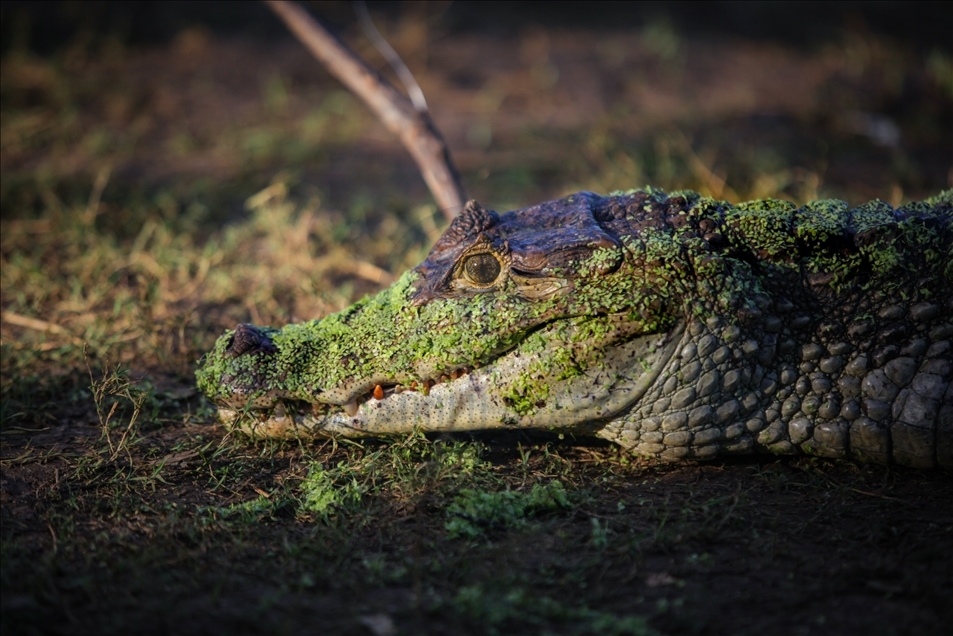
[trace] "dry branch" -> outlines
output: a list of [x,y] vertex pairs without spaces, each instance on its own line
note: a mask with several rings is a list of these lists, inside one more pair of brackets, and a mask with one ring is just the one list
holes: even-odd
[[19,315],[12,312],[2,311],[0,314],[0,321],[9,324],[36,331],[54,334],[67,337],[75,344],[82,344],[82,341],[71,334],[68,330],[57,324],[37,319]]
[[438,205],[448,219],[452,219],[465,203],[466,195],[446,144],[426,110],[418,110],[384,78],[362,60],[345,44],[299,6],[291,2],[276,0],[266,0],[266,4],[282,19],[292,32],[335,77],[365,102],[390,131],[397,135],[413,157]]

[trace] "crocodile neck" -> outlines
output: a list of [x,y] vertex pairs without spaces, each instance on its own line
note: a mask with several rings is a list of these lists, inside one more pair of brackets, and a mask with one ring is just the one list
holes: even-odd
[[[811,454],[826,457],[851,457],[917,467],[953,466],[953,386],[950,382],[953,303],[950,281],[951,264],[949,215],[936,221],[917,217],[917,205],[897,212],[877,201],[849,213],[842,202],[817,202],[814,211],[840,207],[836,216],[812,215],[779,202],[754,202],[747,210],[735,208],[712,216],[717,222],[713,230],[727,235],[725,250],[737,254],[736,271],[725,277],[728,295],[755,301],[734,315],[714,312],[691,319],[678,348],[656,382],[631,411],[609,423],[599,434],[639,453],[674,460],[688,457],[709,458],[725,453]],[[778,238],[764,238],[763,212],[773,207],[789,217],[788,237],[811,237],[808,241],[791,240],[787,250],[777,250]],[[911,235],[926,235],[935,230],[939,240],[918,245]],[[833,267],[853,259],[866,261],[867,267]]]

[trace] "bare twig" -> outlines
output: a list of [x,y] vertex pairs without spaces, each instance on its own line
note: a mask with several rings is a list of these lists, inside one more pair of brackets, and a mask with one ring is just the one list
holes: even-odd
[[111,173],[111,169],[108,165],[100,169],[94,182],[85,213],[83,218],[88,223],[92,223],[100,211],[101,198],[109,179]]
[[419,111],[424,112],[429,110],[422,90],[411,72],[399,55],[381,34],[374,24],[364,0],[354,2],[355,10],[365,34],[395,72],[403,85],[414,107]]
[[70,335],[68,331],[62,327],[56,324],[41,320],[19,315],[12,312],[4,311],[0,315],[3,321],[15,325],[37,331],[46,332],[62,335]]
[[448,219],[452,219],[466,201],[465,191],[453,163],[447,146],[426,110],[419,110],[373,69],[364,62],[340,40],[295,3],[280,0],[266,0],[266,4],[280,17],[294,34],[335,77],[365,102],[390,131],[397,135],[413,157],[438,205]]
[[58,551],[58,541],[57,536],[53,527],[51,523],[48,523],[48,528],[52,538],[52,552],[54,556]]
[[12,312],[2,311],[0,318],[3,322],[24,328],[63,336],[67,337],[73,344],[82,344],[82,341],[71,334],[68,330],[57,324],[37,319],[19,315]]

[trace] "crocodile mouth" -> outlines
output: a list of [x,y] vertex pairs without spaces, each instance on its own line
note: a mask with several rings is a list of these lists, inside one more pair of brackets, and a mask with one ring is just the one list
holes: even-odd
[[[439,385],[448,383],[470,374],[475,367],[471,366],[467,366],[442,374],[435,378],[419,381],[411,381],[408,385],[397,383],[387,383],[375,384],[373,388],[357,396],[343,404],[335,404],[319,402],[309,404],[313,416],[326,416],[339,409],[351,417],[357,414],[360,406],[372,400],[382,401],[394,395],[399,395],[405,392],[415,392],[427,397],[433,388]],[[272,412],[285,408],[280,400]],[[279,415],[285,414],[279,411]]]
[[[217,400],[220,416],[229,420],[245,415],[253,418],[260,422],[275,418],[305,416],[316,422],[340,414],[355,418],[362,405],[371,402],[381,402],[405,393],[415,393],[427,398],[434,388],[452,383],[457,380],[468,376],[476,370],[492,371],[495,365],[512,354],[519,346],[515,345],[497,353],[488,359],[454,368],[444,368],[432,376],[402,382],[361,382],[345,401],[323,401],[319,398],[313,401],[292,397],[279,390],[272,390],[261,393],[249,388],[238,390],[230,396]],[[258,353],[273,354],[278,350],[269,336],[253,325],[239,324],[227,347],[229,355],[234,356]],[[525,338],[573,316],[563,316],[538,323],[523,334]],[[233,378],[223,376],[222,384],[230,384]]]
[[347,421],[354,425],[359,424],[361,408],[366,405],[373,407],[385,406],[395,399],[412,397],[426,401],[434,390],[445,395],[453,390],[458,381],[466,382],[476,370],[480,369],[481,382],[486,382],[493,369],[493,362],[482,365],[461,367],[435,377],[407,383],[379,383],[343,404],[338,404],[318,401],[310,402],[304,400],[278,396],[271,398],[271,405],[262,405],[259,400],[250,400],[242,406],[237,406],[234,399],[221,401],[218,406],[218,418],[230,428],[236,428],[256,436],[270,436],[278,432],[279,436],[287,436],[288,431],[305,429],[317,434],[321,429],[341,433],[341,423]]
[[553,339],[545,349],[518,346],[478,365],[447,370],[424,380],[393,382],[367,381],[341,403],[308,400],[277,391],[249,398],[244,406],[238,404],[238,394],[219,402],[219,419],[229,428],[257,437],[349,437],[386,436],[413,431],[448,432],[493,428],[542,427],[554,430],[578,430],[582,427],[600,426],[639,399],[658,376],[680,339],[685,326],[682,322],[669,330],[648,334],[618,334],[612,345],[600,347],[597,357],[586,356],[592,351],[569,336]]
[[361,406],[369,402],[381,402],[394,396],[409,392],[419,394],[425,397],[436,387],[449,384],[461,378],[467,377],[476,369],[493,364],[483,365],[467,365],[436,376],[418,381],[414,379],[408,383],[376,383],[370,389],[359,394],[342,404],[317,401],[313,402],[298,399],[275,396],[272,403],[264,405],[258,401],[269,397],[247,400],[241,403],[237,396],[230,399],[221,400],[218,405],[220,413],[229,420],[245,415],[252,417],[258,421],[302,415],[309,416],[317,421],[339,413],[352,417],[356,416]]
[[[355,398],[340,406],[349,416],[353,416],[357,413],[360,406],[372,399],[382,401],[393,395],[399,395],[407,391],[420,393],[425,396],[429,395],[430,391],[437,385],[448,383],[470,374],[477,367],[465,366],[447,373],[443,373],[435,378],[424,380],[420,382],[413,381],[408,385],[392,383],[375,384],[372,390],[367,391]],[[317,403],[313,407],[332,407],[330,404]]]

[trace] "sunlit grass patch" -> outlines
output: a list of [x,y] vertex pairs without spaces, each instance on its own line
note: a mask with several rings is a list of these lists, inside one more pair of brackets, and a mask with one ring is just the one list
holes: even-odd
[[317,460],[310,461],[307,474],[298,485],[300,512],[314,514],[319,518],[326,520],[338,512],[355,512],[363,506],[377,508],[389,501],[396,503],[414,499],[425,493],[436,494],[451,492],[462,484],[491,483],[496,479],[481,457],[481,444],[457,441],[432,441],[417,433],[389,443],[361,443],[349,442],[346,447],[347,457],[330,465]]
[[[138,376],[166,373],[190,383],[194,366],[222,330],[240,322],[277,325],[324,316],[389,283],[395,257],[406,258],[405,247],[395,247],[398,241],[409,241],[421,249],[421,231],[392,213],[385,214],[383,225],[367,226],[360,250],[354,239],[334,240],[335,229],[347,221],[342,213],[322,208],[318,199],[299,202],[290,198],[287,184],[280,179],[248,200],[245,220],[213,230],[185,214],[169,217],[164,210],[177,207],[173,196],[159,197],[154,204],[124,208],[98,203],[70,206],[53,199],[35,219],[3,219],[0,235],[0,285],[3,291],[3,317],[0,332],[3,360],[0,382],[3,421],[43,419],[39,409],[49,414],[62,413],[66,402],[40,401],[41,386],[60,383],[57,378],[86,371],[87,362],[99,374],[108,360],[135,369]],[[23,379],[36,378],[25,386]]]
[[[329,450],[327,443],[315,448],[307,443],[294,451],[299,461],[293,472],[264,490],[261,483],[253,488],[258,497],[206,509],[211,517],[250,524],[271,517],[280,509],[294,512],[301,523],[319,522],[337,527],[360,526],[383,510],[411,507],[423,497],[437,502],[448,501],[465,484],[495,489],[502,482],[492,466],[481,459],[482,445],[474,442],[430,440],[419,434],[412,434],[404,438],[385,442],[372,440],[346,443]],[[204,457],[212,472],[206,488],[223,494],[232,492],[229,484],[246,484],[255,470],[248,461],[249,450],[242,450],[243,439],[235,438],[231,443],[224,443]],[[273,462],[273,456],[287,454],[284,445],[274,441],[260,441],[257,448],[260,461]]]

